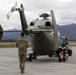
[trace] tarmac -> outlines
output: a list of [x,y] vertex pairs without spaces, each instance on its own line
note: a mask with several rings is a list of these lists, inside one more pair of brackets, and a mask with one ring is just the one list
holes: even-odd
[[[25,70],[25,74],[22,75],[76,75],[76,46],[74,46],[72,47],[73,55],[68,57],[70,58],[65,62],[58,62],[58,58],[54,56],[52,57],[44,56],[40,56],[36,59],[38,60],[34,60],[31,62],[26,62]],[[21,75],[20,72],[19,66],[18,53],[18,49],[16,48],[0,48],[0,75]]]

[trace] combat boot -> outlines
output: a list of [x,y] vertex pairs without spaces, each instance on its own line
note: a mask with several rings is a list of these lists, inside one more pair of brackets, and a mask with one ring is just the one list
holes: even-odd
[[24,67],[25,67],[23,63],[22,62],[21,69],[21,74],[24,74],[24,69],[25,71]]
[[25,71],[21,70],[21,74],[24,74],[24,72]]

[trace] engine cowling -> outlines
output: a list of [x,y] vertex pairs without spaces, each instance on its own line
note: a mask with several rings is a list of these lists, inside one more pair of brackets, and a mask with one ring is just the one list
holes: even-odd
[[2,41],[3,31],[3,29],[1,25],[0,26],[0,43]]
[[48,20],[45,24],[47,27],[51,26],[51,24]]

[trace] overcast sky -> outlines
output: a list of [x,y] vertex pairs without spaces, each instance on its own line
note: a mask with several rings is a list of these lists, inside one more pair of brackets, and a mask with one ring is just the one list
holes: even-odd
[[[23,4],[25,9],[25,13],[27,20],[28,24],[33,20],[37,18],[38,18],[39,15],[45,12],[49,14],[50,14],[50,10],[53,10],[54,12],[57,24],[62,25],[74,23],[76,23],[76,0],[17,0],[18,2],[18,7],[22,2]],[[7,20],[6,16],[11,7],[15,5],[13,4],[17,1],[15,0],[0,0],[0,22],[4,30],[9,29],[17,29],[15,28],[19,29],[17,28],[21,29],[21,26],[19,14],[18,12],[13,12],[11,15],[10,20]]]

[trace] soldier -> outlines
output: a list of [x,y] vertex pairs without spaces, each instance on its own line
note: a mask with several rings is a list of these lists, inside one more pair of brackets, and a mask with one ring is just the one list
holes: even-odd
[[16,43],[17,48],[18,46],[18,53],[19,57],[20,65],[21,74],[23,74],[25,69],[25,64],[26,60],[27,50],[28,44],[24,36],[25,36],[23,32],[21,33],[21,37]]

